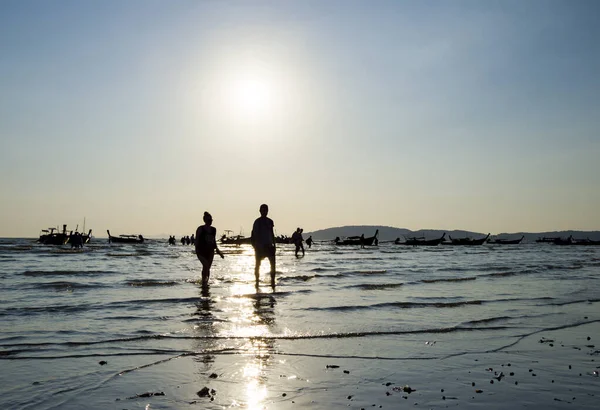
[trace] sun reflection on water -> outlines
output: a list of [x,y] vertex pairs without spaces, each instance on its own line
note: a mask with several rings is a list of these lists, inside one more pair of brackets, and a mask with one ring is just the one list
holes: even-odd
[[252,359],[243,367],[243,375],[246,385],[247,409],[259,409],[264,407],[264,403],[268,393],[268,389],[265,385],[267,381],[266,370],[273,346],[262,339],[251,339],[246,347],[248,353],[247,357]]
[[256,293],[250,293],[246,286],[232,287],[232,294],[237,295],[232,297],[235,301],[234,305],[238,310],[236,327],[231,331],[235,336],[247,338],[247,342],[239,348],[247,360],[241,370],[246,389],[246,408],[256,410],[264,408],[265,402],[268,395],[267,380],[267,371],[274,349],[274,340],[270,338],[272,334],[271,330],[275,323],[275,310],[276,299],[272,294]]
[[[264,262],[261,267],[259,288],[255,286],[254,267],[254,252],[251,247],[243,246],[223,249],[226,253],[235,254],[235,257],[221,274],[223,280],[227,281],[227,295],[218,302],[218,314],[228,318],[227,323],[211,324],[209,330],[220,337],[232,338],[241,344],[235,348],[240,351],[238,364],[237,377],[241,384],[238,397],[230,403],[230,407],[239,407],[254,410],[264,409],[269,395],[268,379],[270,363],[273,357],[275,340],[273,338],[275,325],[276,295],[270,285],[269,264]],[[204,301],[200,305],[197,313],[199,317],[207,318],[207,313],[212,313],[213,304],[217,303],[216,299],[208,298],[210,302]]]

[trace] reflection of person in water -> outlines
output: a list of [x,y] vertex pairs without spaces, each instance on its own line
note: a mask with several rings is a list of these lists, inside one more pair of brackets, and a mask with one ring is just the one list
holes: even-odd
[[260,207],[260,211],[261,217],[257,218],[254,223],[251,235],[251,243],[255,250],[255,275],[256,285],[258,288],[260,267],[262,259],[267,258],[269,259],[270,265],[271,286],[275,288],[275,254],[276,250],[275,246],[274,223],[267,215],[269,210],[268,205],[262,204]]
[[[253,307],[252,327],[261,335],[266,337],[257,336],[250,338],[249,342],[248,351],[254,354],[248,356],[250,359],[245,367],[250,370],[254,369],[258,370],[265,369],[274,358],[275,350],[275,339],[268,336],[273,334],[273,330],[276,326],[276,298],[271,294],[257,293],[252,301]],[[268,372],[259,371],[251,373],[256,373],[256,381],[260,383],[265,383],[268,381],[267,376]]]
[[211,226],[212,224],[212,217],[208,212],[204,212],[203,221],[204,219],[205,224],[198,227],[196,231],[195,240],[195,248],[196,254],[202,265],[202,287],[207,287],[210,275],[210,270],[213,260],[215,251],[221,258],[225,258],[223,254],[218,248],[216,242],[216,228]]
[[255,317],[258,318],[258,323],[268,325],[273,325],[275,321],[275,317],[274,310],[276,302],[275,297],[269,294],[260,294],[255,297],[253,301],[253,305]]

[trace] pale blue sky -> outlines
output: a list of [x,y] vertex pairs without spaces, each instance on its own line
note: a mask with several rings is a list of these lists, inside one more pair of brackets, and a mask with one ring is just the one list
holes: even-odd
[[278,233],[289,234],[299,225],[307,231],[341,225],[378,224],[417,229],[464,229],[491,233],[571,229],[600,230],[600,45],[600,3],[595,1],[179,1],[2,1],[0,12],[0,236],[36,236],[43,227],[86,222],[100,237],[109,229],[114,233],[192,234],[206,209],[213,214],[217,228],[248,232],[262,202],[269,203]]

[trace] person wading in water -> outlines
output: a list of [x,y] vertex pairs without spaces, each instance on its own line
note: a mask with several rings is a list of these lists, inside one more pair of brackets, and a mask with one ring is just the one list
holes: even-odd
[[210,270],[213,260],[215,252],[224,259],[223,253],[218,248],[216,242],[216,228],[211,226],[213,221],[212,217],[208,212],[204,212],[203,220],[205,224],[198,227],[195,236],[195,248],[196,254],[202,265],[202,287],[207,288],[210,275]]
[[255,250],[255,272],[256,286],[258,289],[260,267],[262,259],[268,258],[270,263],[270,268],[271,286],[275,288],[275,254],[276,248],[275,246],[274,221],[267,217],[269,209],[267,204],[262,204],[260,207],[260,212],[261,216],[254,221],[251,237],[251,243]]

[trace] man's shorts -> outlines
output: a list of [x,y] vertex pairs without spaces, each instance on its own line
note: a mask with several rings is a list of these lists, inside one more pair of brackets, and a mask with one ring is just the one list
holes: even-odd
[[275,246],[257,246],[255,249],[255,258],[259,260],[266,258],[274,258],[275,256],[275,250],[276,250]]

